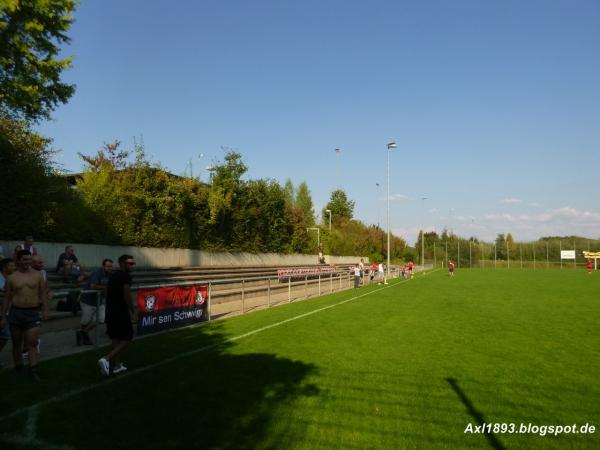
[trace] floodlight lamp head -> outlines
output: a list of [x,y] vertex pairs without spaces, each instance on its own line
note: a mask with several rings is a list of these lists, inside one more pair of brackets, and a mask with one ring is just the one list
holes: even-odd
[[388,149],[392,149],[397,148],[396,142],[392,141],[388,143],[387,146]]

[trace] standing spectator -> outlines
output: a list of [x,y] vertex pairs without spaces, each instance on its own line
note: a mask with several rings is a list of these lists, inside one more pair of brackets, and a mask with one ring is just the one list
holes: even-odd
[[[48,303],[51,298],[52,294],[49,288],[47,280],[47,273],[44,267],[44,261],[41,255],[38,254],[32,257],[32,262],[31,267],[40,273],[43,279],[43,284],[44,292],[46,296],[46,303]],[[39,355],[40,349],[40,338],[38,338],[36,348]],[[27,349],[23,353],[23,358],[28,358],[29,356]]]
[[359,266],[361,282],[361,286],[363,283],[363,279],[365,271],[364,259],[362,257],[360,260]]
[[361,277],[361,273],[360,266],[358,265],[356,265],[353,270],[354,272],[354,288],[358,288],[360,287]]
[[[7,277],[15,271],[15,264],[13,260],[9,258],[5,258],[0,261],[0,293],[3,295]],[[2,325],[0,325],[0,351],[4,348],[11,336],[8,321],[4,321]],[[2,307],[2,303],[0,303],[0,312],[3,311]],[[0,362],[0,368],[3,366]]]
[[378,268],[378,285],[380,285],[382,281],[385,281],[384,268],[383,263],[379,263]]
[[371,266],[370,269],[370,282],[373,283],[375,275],[376,271],[377,273],[377,267],[378,269],[377,263],[374,262]]
[[50,292],[47,283],[47,273],[45,269],[44,268],[44,260],[42,256],[40,255],[36,255],[32,257],[32,261],[31,266],[32,268],[40,273],[43,279],[45,284],[45,288],[48,293]]
[[90,275],[86,288],[88,290],[98,290],[98,293],[83,293],[80,299],[82,312],[81,321],[81,330],[76,331],[76,341],[77,345],[92,345],[93,343],[89,336],[89,332],[97,326],[95,319],[98,315],[98,323],[102,324],[105,320],[105,305],[103,301],[99,302],[100,298],[105,296],[108,282],[113,270],[113,261],[110,259],[103,259],[101,267],[96,270]]
[[4,325],[6,312],[10,310],[8,320],[11,329],[13,348],[13,357],[16,371],[21,371],[23,367],[22,351],[24,341],[29,353],[29,366],[31,379],[36,382],[40,380],[37,370],[38,358],[37,345],[40,323],[40,309],[42,313],[42,319],[46,320],[48,306],[42,277],[40,273],[31,268],[31,254],[26,250],[20,250],[17,255],[17,270],[7,278],[5,301],[0,312],[0,328]]
[[410,278],[413,278],[414,268],[414,263],[412,259],[411,259],[408,264],[408,273]]
[[85,275],[83,269],[75,255],[73,246],[69,245],[65,247],[65,252],[60,255],[57,263],[56,272],[63,275],[63,280],[66,282],[74,282],[76,285],[85,279]]
[[47,280],[47,273],[44,267],[44,260],[42,256],[38,254],[32,257],[31,267],[35,270],[39,272],[43,279],[43,284],[44,292],[46,296],[46,302],[47,304],[52,297],[52,293],[49,287]]
[[15,271],[16,267],[14,260],[10,258],[5,258],[0,261],[0,292],[4,291],[7,277]]
[[18,251],[25,250],[29,252],[31,256],[35,256],[38,255],[37,249],[34,246],[34,240],[33,236],[30,235],[25,237],[24,242],[23,244],[18,244],[15,249],[14,252],[13,256],[13,260],[16,261]]
[[131,297],[131,288],[132,280],[131,276],[135,263],[131,255],[123,254],[118,260],[120,269],[112,274],[109,279],[106,292],[106,317],[107,333],[112,341],[112,349],[108,354],[97,361],[103,375],[107,376],[113,373],[125,372],[127,368],[121,363],[121,357],[127,349],[133,338],[133,332],[132,319],[136,316]]
[[448,263],[448,266],[449,276],[453,277],[454,275],[454,271],[455,265],[452,259],[450,259]]

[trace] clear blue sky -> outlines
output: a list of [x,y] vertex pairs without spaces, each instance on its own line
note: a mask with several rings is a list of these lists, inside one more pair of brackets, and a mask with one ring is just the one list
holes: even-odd
[[386,143],[393,138],[399,147],[391,152],[391,224],[394,231],[413,243],[422,222],[428,230],[447,227],[463,235],[491,239],[499,232],[512,232],[517,240],[537,238],[542,235],[575,234],[600,239],[600,47],[600,2],[596,0],[556,1],[282,1],[188,1],[82,0],[65,54],[75,55],[74,65],[63,78],[78,85],[73,99],[54,113],[54,121],[41,124],[38,130],[55,139],[59,163],[69,171],[82,170],[77,152],[94,153],[106,142],[121,140],[125,149],[132,149],[134,136],[143,138],[148,154],[177,175],[188,171],[191,158],[194,174],[206,179],[205,167],[224,156],[223,146],[240,152],[250,169],[247,177],[308,182],[318,213],[334,188],[341,186],[356,203],[355,216],[367,223],[386,223]]

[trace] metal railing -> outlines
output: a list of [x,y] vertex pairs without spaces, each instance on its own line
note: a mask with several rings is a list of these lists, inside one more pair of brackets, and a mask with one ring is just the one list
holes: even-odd
[[[228,279],[218,280],[200,280],[181,282],[167,282],[148,285],[134,285],[131,293],[135,293],[140,289],[154,289],[164,287],[182,287],[196,285],[207,285],[207,321],[239,314],[245,314],[252,311],[272,307],[283,304],[290,304],[295,301],[318,297],[345,290],[352,289],[354,285],[354,273],[344,271],[337,274],[321,275],[312,277],[307,275],[297,280],[291,278],[283,279],[273,276]],[[96,294],[96,305],[95,318],[96,322],[94,346],[98,346],[100,306],[104,304],[104,291],[74,288],[55,292],[53,298],[58,299],[66,298],[72,290],[77,290],[81,295],[88,294]],[[363,272],[362,281],[362,287],[382,281],[376,276],[372,281],[368,272]],[[392,279],[399,277],[399,268],[391,268]],[[237,285],[237,288],[227,290],[214,288],[229,285]],[[214,302],[218,297],[229,298],[220,302]],[[260,283],[254,285],[248,286],[252,283]]]

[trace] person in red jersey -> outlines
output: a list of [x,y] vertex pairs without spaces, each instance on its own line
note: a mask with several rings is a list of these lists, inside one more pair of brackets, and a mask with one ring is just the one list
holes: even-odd
[[454,276],[454,270],[455,266],[453,260],[449,260],[448,265],[449,276]]

